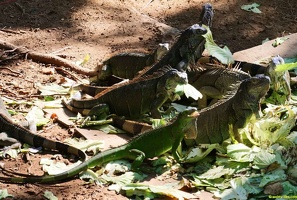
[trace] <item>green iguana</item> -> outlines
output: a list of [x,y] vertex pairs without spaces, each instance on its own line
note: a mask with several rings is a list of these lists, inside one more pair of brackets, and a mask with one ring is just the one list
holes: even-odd
[[10,116],[7,111],[3,102],[2,98],[0,96],[0,131],[2,131],[0,139],[2,141],[2,145],[7,146],[16,147],[20,147],[20,142],[29,144],[30,145],[37,147],[42,147],[47,149],[56,150],[63,153],[67,153],[76,155],[84,161],[86,158],[86,154],[82,151],[74,147],[58,142],[53,141],[40,136],[33,133],[24,127],[17,124],[12,121]]
[[[239,89],[236,89],[224,99],[219,100],[218,102],[209,107],[200,110],[200,114],[197,120],[197,133],[196,144],[205,144],[220,143],[227,139],[234,134],[236,140],[240,140],[239,139],[238,129],[243,127],[253,114],[257,114],[259,110],[259,102],[261,98],[263,98],[269,89],[270,80],[269,77],[261,75],[249,78],[242,81],[237,87]],[[192,141],[186,140],[187,144],[191,144]]]
[[179,114],[175,121],[174,121],[168,125],[146,132],[135,137],[128,143],[113,149],[102,152],[98,154],[81,164],[63,173],[55,175],[40,176],[20,177],[0,177],[0,181],[4,182],[25,183],[48,183],[62,181],[77,175],[86,170],[110,161],[120,159],[129,159],[134,160],[132,167],[136,168],[141,165],[141,164],[145,158],[153,158],[161,155],[171,150],[174,157],[178,162],[182,159],[178,152],[178,148],[183,138],[196,138],[196,119],[199,114],[194,107],[190,109],[186,110]]
[[70,110],[74,112],[79,112],[84,115],[94,114],[103,107],[105,108],[109,107],[110,112],[119,116],[124,116],[134,118],[138,117],[150,111],[154,118],[160,118],[160,113],[159,109],[167,100],[174,101],[180,98],[175,92],[175,89],[178,84],[186,84],[188,80],[186,72],[180,72],[177,70],[166,66],[150,76],[138,78],[126,83],[114,86],[100,93],[93,98],[95,99],[81,100],[72,99],[69,104],[63,101],[64,105]]
[[113,56],[103,62],[101,65],[97,66],[99,70],[97,77],[98,81],[105,81],[109,76],[113,75],[122,78],[126,79],[130,79],[134,78],[137,73],[146,67],[151,65],[158,61],[167,53],[169,49],[169,44],[167,43],[163,43],[165,44],[159,44],[158,48],[153,51],[153,52],[149,54],[129,52],[125,53],[121,53]]
[[198,100],[198,106],[200,109],[206,107],[208,98],[216,99],[221,99],[225,95],[231,90],[235,88],[232,87],[233,84],[243,80],[251,77],[250,75],[240,70],[234,68],[232,69],[228,69],[221,67],[214,67],[204,67],[201,71],[197,70],[192,71],[188,73],[189,83],[193,86],[200,92],[203,94],[203,98]]

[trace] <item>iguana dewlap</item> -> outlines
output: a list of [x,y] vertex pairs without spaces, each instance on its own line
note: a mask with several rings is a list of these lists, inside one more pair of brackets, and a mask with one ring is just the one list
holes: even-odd
[[0,181],[4,182],[25,183],[50,183],[60,181],[64,181],[86,170],[110,161],[120,159],[129,159],[134,160],[132,167],[137,168],[145,158],[153,158],[161,155],[171,150],[173,157],[178,161],[182,160],[178,152],[178,148],[183,138],[195,138],[196,136],[196,127],[196,119],[199,114],[196,109],[190,108],[180,113],[174,121],[165,126],[153,130],[147,131],[133,138],[126,144],[100,153],[81,164],[63,173],[55,175],[40,176],[20,177],[0,177]]

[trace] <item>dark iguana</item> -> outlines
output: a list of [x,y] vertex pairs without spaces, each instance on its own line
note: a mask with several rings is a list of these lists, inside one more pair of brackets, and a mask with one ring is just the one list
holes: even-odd
[[48,183],[60,181],[67,179],[79,174],[81,172],[94,167],[113,160],[122,159],[131,159],[135,161],[132,163],[133,168],[137,168],[145,158],[151,158],[159,156],[171,150],[174,157],[178,162],[182,159],[177,150],[183,138],[196,138],[196,119],[199,113],[193,108],[182,112],[178,115],[177,119],[168,125],[146,132],[135,137],[128,143],[113,149],[108,150],[98,154],[81,164],[67,171],[57,175],[38,176],[22,177],[0,177],[0,181],[20,183]]
[[95,99],[83,100],[78,100],[72,99],[70,104],[64,102],[67,108],[75,112],[79,112],[85,115],[89,115],[91,111],[94,112],[99,107],[108,105],[111,113],[121,116],[131,117],[133,118],[138,117],[150,111],[154,118],[160,118],[159,108],[168,100],[174,101],[180,98],[175,92],[176,84],[183,84],[187,83],[187,74],[166,66],[150,76],[136,79],[127,83],[116,85],[100,93],[93,98]]
[[179,70],[186,70],[188,66],[184,66],[184,63],[192,65],[194,65],[195,61],[195,58],[199,56],[197,52],[198,52],[197,49],[201,50],[201,54],[203,53],[205,40],[203,36],[207,31],[206,29],[201,26],[197,24],[194,24],[182,32],[178,39],[174,44],[167,54],[158,62],[151,67],[144,69],[144,71],[140,72],[140,76],[144,76],[149,75],[153,73],[164,66],[164,65],[168,65]]
[[[211,106],[201,110],[199,116],[197,120],[197,137],[195,141],[197,145],[198,144],[220,143],[234,134],[235,139],[239,139],[238,129],[243,127],[253,114],[257,114],[259,110],[259,102],[261,98],[263,98],[269,89],[270,80],[269,77],[261,75],[253,77],[243,80],[235,90],[227,97],[219,101]],[[188,145],[191,141],[187,141]]]
[[166,55],[158,62],[151,67],[143,70],[139,75],[143,76],[151,74],[165,65],[168,65],[179,70],[189,70],[189,68],[195,68],[195,64],[201,56],[205,48],[204,44],[205,44],[206,40],[202,35],[206,34],[207,30],[202,25],[208,26],[211,25],[213,16],[213,10],[211,4],[205,4],[200,15],[200,25],[196,24],[193,25],[184,30]]
[[3,143],[4,141],[5,146],[10,145],[19,146],[21,145],[15,145],[20,143],[20,142],[29,144],[30,145],[37,147],[42,147],[47,149],[56,150],[60,152],[65,153],[73,154],[79,157],[84,161],[86,158],[86,156],[84,152],[74,147],[58,142],[53,141],[40,136],[33,133],[24,127],[17,124],[12,121],[10,116],[7,111],[3,102],[2,98],[0,96],[0,131],[2,131],[0,140],[1,139]]
[[198,23],[202,26],[203,24],[209,27],[210,29],[212,25],[212,21],[214,14],[214,12],[211,4],[209,3],[207,3],[202,6],[202,11],[199,18],[200,19],[200,23]]
[[99,71],[97,77],[98,81],[105,81],[108,77],[112,75],[125,79],[130,79],[134,78],[137,73],[146,67],[152,65],[158,61],[168,52],[169,48],[168,42],[163,44],[159,44],[158,48],[156,48],[153,52],[149,54],[141,53],[136,53],[132,52],[122,53],[115,55],[104,61],[101,65],[97,66],[97,67]]

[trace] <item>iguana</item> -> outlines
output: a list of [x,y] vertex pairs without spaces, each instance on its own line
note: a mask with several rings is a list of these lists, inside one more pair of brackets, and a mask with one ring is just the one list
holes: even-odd
[[152,130],[143,133],[135,137],[128,143],[118,147],[100,153],[81,164],[65,172],[55,175],[40,176],[20,177],[0,177],[0,181],[4,182],[27,183],[48,183],[62,181],[77,175],[83,171],[113,160],[122,159],[129,159],[134,160],[132,166],[135,168],[139,167],[145,158],[153,158],[161,155],[171,150],[174,158],[178,161],[180,161],[181,157],[178,152],[178,148],[183,138],[196,138],[196,119],[199,114],[193,107],[180,113],[176,119],[168,125]]
[[167,100],[174,101],[180,97],[175,93],[175,89],[178,84],[186,84],[188,80],[186,72],[180,72],[177,70],[166,66],[150,76],[138,78],[126,83],[111,87],[95,96],[94,99],[80,100],[72,99],[69,104],[64,101],[64,105],[70,110],[75,112],[79,112],[86,116],[96,112],[99,107],[108,106],[111,113],[121,116],[124,116],[132,118],[138,117],[150,111],[154,118],[160,118],[160,113],[159,109]]
[[269,64],[264,73],[265,75],[270,77],[271,81],[269,95],[266,99],[267,102],[275,104],[285,104],[289,102],[291,97],[291,96],[290,75],[288,71],[276,71],[277,64],[278,65],[283,64],[285,63],[283,58],[279,56],[274,56],[271,60]]
[[[220,143],[227,139],[234,134],[235,139],[240,140],[239,136],[238,129],[243,127],[253,114],[257,114],[259,110],[259,102],[261,98],[263,98],[269,89],[270,80],[269,77],[263,75],[261,76],[257,76],[246,79],[239,83],[235,90],[224,99],[219,100],[218,102],[209,107],[200,110],[200,114],[197,120],[197,137],[195,140],[196,144],[201,144]],[[188,145],[195,141],[186,140]]]
[[[196,57],[200,57],[199,56],[201,52],[201,55],[204,49],[205,38],[201,35],[204,35],[207,31],[205,28],[197,24],[194,24],[182,32],[178,39],[171,48],[164,56],[161,60],[152,66],[143,70],[139,76],[143,76],[150,75],[165,65],[168,65],[179,70],[186,70],[189,64],[190,66],[195,64]],[[183,64],[186,63],[186,65]]]
[[86,154],[82,151],[76,148],[63,143],[57,142],[47,139],[44,137],[37,135],[33,133],[29,130],[17,124],[12,121],[10,116],[7,111],[3,102],[2,98],[0,96],[0,131],[2,131],[0,140],[1,139],[3,143],[4,141],[5,146],[9,145],[13,145],[13,147],[18,147],[20,146],[20,142],[29,144],[30,145],[37,147],[42,147],[47,149],[56,150],[63,153],[67,153],[76,155],[84,161],[86,158]]
[[202,68],[200,72],[198,69],[188,72],[189,83],[193,86],[200,92],[203,94],[203,98],[198,100],[198,106],[200,109],[206,107],[208,98],[216,99],[216,100],[221,98],[225,95],[231,90],[235,88],[231,87],[235,83],[251,77],[250,75],[240,70],[234,68],[232,69],[227,69],[223,67],[215,66],[208,67],[206,66]]
[[179,70],[190,70],[191,68],[195,68],[195,64],[202,55],[205,48],[204,44],[206,43],[205,39],[202,35],[206,34],[207,32],[206,28],[203,27],[203,25],[207,26],[211,25],[213,16],[213,10],[211,4],[204,4],[203,8],[199,18],[200,24],[195,24],[191,26],[184,30],[168,52],[164,56],[161,60],[152,66],[145,69],[140,73],[140,76],[143,76],[151,74],[165,65],[168,65]]
[[122,78],[126,79],[130,79],[134,78],[137,73],[146,67],[151,65],[158,61],[167,53],[169,49],[169,44],[167,43],[163,43],[165,44],[159,44],[158,48],[156,48],[153,52],[149,54],[141,53],[130,52],[117,54],[104,61],[103,62],[103,63],[97,66],[97,67],[99,71],[97,77],[98,81],[105,81],[109,76],[113,75]]
[[211,4],[209,3],[207,3],[202,6],[202,11],[199,18],[200,19],[200,23],[198,23],[202,26],[203,24],[209,27],[210,29],[212,25],[212,19],[214,15],[214,12]]

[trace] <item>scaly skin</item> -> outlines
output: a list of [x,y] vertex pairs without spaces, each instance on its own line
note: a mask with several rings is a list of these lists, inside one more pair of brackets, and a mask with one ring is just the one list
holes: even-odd
[[5,132],[7,137],[5,138],[0,138],[3,140],[7,139],[11,141],[11,138],[15,139],[17,143],[18,142],[26,143],[33,146],[38,147],[42,147],[47,149],[56,150],[60,152],[65,153],[73,154],[81,158],[82,162],[83,161],[87,158],[84,152],[74,147],[58,142],[53,141],[40,136],[33,133],[27,129],[13,122],[8,114],[7,115],[6,109],[2,100],[0,96],[0,130],[1,132]]
[[187,69],[188,65],[194,65],[196,60],[200,57],[204,49],[205,38],[203,36],[208,30],[197,24],[195,24],[183,31],[179,38],[172,47],[166,55],[158,62],[151,67],[146,69],[140,73],[140,76],[146,76],[152,74],[165,65],[168,65],[181,71]]
[[[256,76],[258,77],[253,77],[243,80],[239,85],[238,89],[233,92],[233,94],[230,94],[228,98],[222,99],[216,103],[211,106],[201,110],[200,115],[197,120],[197,137],[195,140],[196,144],[205,144],[220,143],[229,138],[230,134],[235,136],[235,139],[239,140],[238,129],[244,127],[246,123],[250,118],[253,114],[257,114],[259,110],[259,102],[261,98],[263,98],[269,89],[270,79],[266,76]],[[193,142],[188,140],[187,143],[190,144]]]
[[170,124],[160,128],[145,132],[135,137],[128,143],[116,148],[105,151],[96,155],[85,162],[67,171],[57,175],[40,176],[22,177],[0,177],[0,181],[4,182],[23,183],[50,183],[64,180],[72,177],[86,170],[110,161],[120,159],[129,159],[134,160],[132,167],[136,168],[141,165],[142,161],[146,158],[151,158],[159,156],[171,150],[174,157],[177,161],[182,160],[177,150],[181,142],[184,137],[191,138],[196,138],[196,119],[199,114],[195,109],[190,109],[180,113],[175,121]]
[[204,68],[200,71],[196,70],[188,73],[189,79],[189,83],[195,87],[199,91],[203,94],[203,98],[198,100],[198,106],[200,109],[207,106],[207,98],[211,98],[215,100],[220,99],[235,88],[231,86],[238,82],[251,77],[250,75],[240,70],[236,69],[227,69],[223,67],[216,66],[216,67],[209,66]]
[[64,102],[65,106],[74,112],[79,112],[84,115],[88,115],[102,105],[108,105],[110,112],[119,116],[124,116],[132,118],[136,118],[150,111],[154,118],[160,118],[159,108],[168,100],[173,101],[177,100],[179,97],[175,92],[176,84],[183,84],[187,83],[187,74],[184,72],[180,72],[175,69],[164,67],[162,70],[157,72],[151,76],[135,79],[132,81],[127,83],[114,86],[95,96],[94,99],[84,100],[78,100],[72,99],[70,104]]
[[125,79],[130,79],[134,78],[137,73],[142,70],[146,67],[152,65],[163,57],[168,51],[169,50],[168,43],[164,43],[166,44],[159,44],[158,48],[151,53],[149,54],[129,52],[125,53],[122,53],[115,55],[108,59],[103,62],[102,65],[98,66],[99,70],[97,77],[98,81],[105,81],[108,77],[112,75]]

